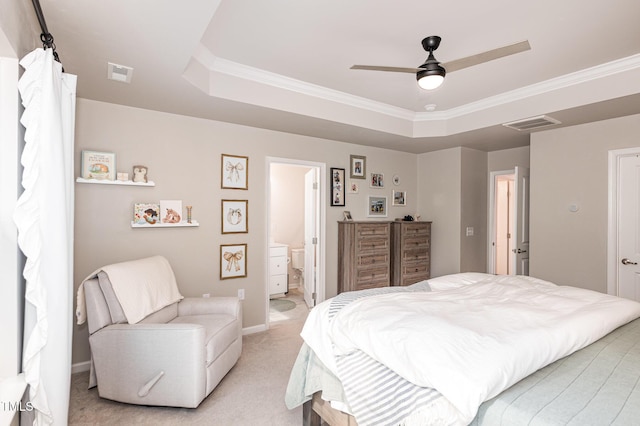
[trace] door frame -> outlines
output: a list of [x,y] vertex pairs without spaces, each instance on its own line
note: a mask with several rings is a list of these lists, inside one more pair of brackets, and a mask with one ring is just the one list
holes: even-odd
[[265,275],[264,279],[265,297],[265,325],[268,330],[270,325],[269,310],[269,247],[271,239],[271,184],[270,180],[271,174],[271,165],[276,164],[315,168],[318,170],[318,180],[319,202],[317,208],[316,216],[318,220],[319,229],[317,253],[317,271],[316,294],[316,305],[325,300],[326,262],[326,197],[325,182],[327,181],[326,168],[325,163],[294,159],[275,157],[266,157],[265,178],[266,209],[265,220],[266,238],[264,243],[265,251]]
[[607,294],[618,296],[618,260],[619,256],[618,249],[618,217],[619,163],[620,158],[635,155],[640,155],[640,147],[632,147],[634,148],[617,149],[608,151],[608,232],[607,255]]

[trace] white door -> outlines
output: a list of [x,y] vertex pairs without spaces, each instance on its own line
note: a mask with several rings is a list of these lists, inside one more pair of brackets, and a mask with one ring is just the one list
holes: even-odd
[[529,275],[529,168],[515,167],[515,219],[514,240],[515,246],[512,250],[513,252],[512,261],[514,264],[510,270],[515,272],[516,275]]
[[640,243],[640,155],[627,155],[619,157],[618,170],[618,207],[617,234],[618,246],[617,251],[618,255],[617,264],[618,288],[618,295],[625,298],[640,301]]
[[315,306],[316,296],[317,270],[317,261],[318,248],[319,223],[317,211],[319,205],[318,172],[317,168],[313,168],[305,174],[305,230],[304,247],[305,251],[304,278],[304,299],[307,306],[311,308]]

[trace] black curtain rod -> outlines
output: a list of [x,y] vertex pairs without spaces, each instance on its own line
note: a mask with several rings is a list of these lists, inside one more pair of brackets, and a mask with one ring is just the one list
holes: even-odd
[[[42,32],[40,38],[42,42],[45,49],[50,48],[53,50],[53,54],[54,58],[57,62],[61,62],[57,53],[56,48],[52,34],[48,30],[45,19],[39,0],[32,0],[36,15],[40,25]],[[64,68],[62,70],[64,73]]]

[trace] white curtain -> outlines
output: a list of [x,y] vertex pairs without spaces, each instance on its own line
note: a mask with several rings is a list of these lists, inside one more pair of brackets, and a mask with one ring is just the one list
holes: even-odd
[[26,296],[23,359],[23,370],[29,389],[28,398],[34,408],[34,425],[67,424],[69,401],[73,307],[73,220],[74,204],[73,154],[76,76],[63,73],[60,63],[54,61],[52,49],[35,49],[19,62],[25,71],[19,82],[19,89],[25,110],[20,120],[25,128],[25,146],[21,159],[23,167],[22,185],[25,189],[18,201],[14,216],[18,231],[18,243],[27,260],[23,274],[26,281]]

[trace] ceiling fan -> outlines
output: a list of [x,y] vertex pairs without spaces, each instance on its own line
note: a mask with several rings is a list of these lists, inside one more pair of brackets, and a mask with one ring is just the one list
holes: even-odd
[[428,90],[434,89],[440,86],[444,80],[446,72],[451,72],[477,65],[486,62],[514,54],[530,50],[530,45],[528,41],[523,41],[473,55],[455,60],[445,63],[441,63],[435,59],[433,53],[439,46],[441,39],[439,36],[430,36],[422,39],[422,45],[424,49],[429,55],[425,63],[416,68],[362,65],[353,65],[350,69],[361,70],[368,70],[394,72],[415,73],[419,86]]

